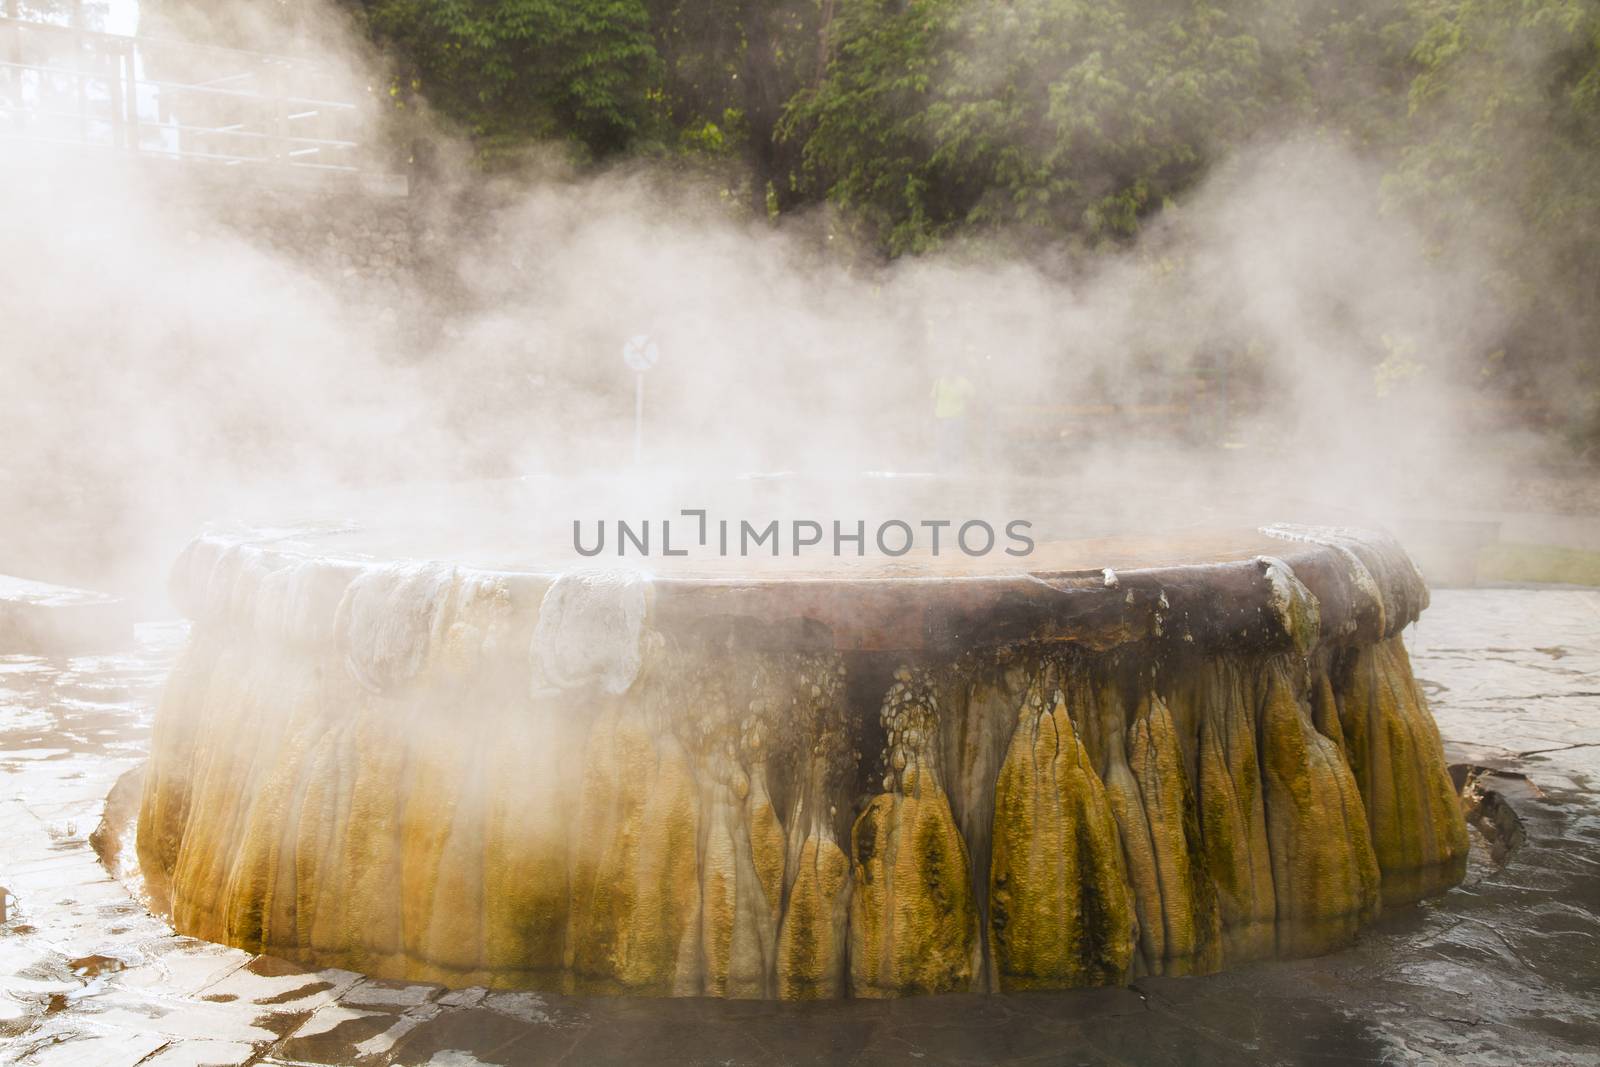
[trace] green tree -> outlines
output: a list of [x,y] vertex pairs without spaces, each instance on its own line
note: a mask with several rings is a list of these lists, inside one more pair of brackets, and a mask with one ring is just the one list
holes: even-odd
[[1413,56],[1420,69],[1410,87],[1407,137],[1388,190],[1395,200],[1421,210],[1432,220],[1433,236],[1443,254],[1463,245],[1490,250],[1483,271],[1510,322],[1502,349],[1484,354],[1483,374],[1504,379],[1503,390],[1556,402],[1565,425],[1590,444],[1600,439],[1600,361],[1594,352],[1600,333],[1600,3],[1595,0],[1417,0],[1413,7],[1417,30]]
[[799,165],[797,146],[776,136],[786,103],[801,87],[814,84],[821,73],[821,29],[833,4],[830,0],[649,0],[657,49],[665,64],[663,92],[669,119],[685,149],[741,158],[747,167],[743,182],[753,210],[759,215],[797,203],[802,192],[792,178]]
[[467,126],[486,148],[541,138],[566,138],[596,158],[621,152],[655,132],[660,64],[650,30],[648,13],[642,0],[371,0],[363,5],[372,36],[398,55],[401,85],[418,88],[435,108]]
[[1020,227],[1095,241],[1134,233],[1141,217],[1195,180],[1216,143],[1237,136],[1263,114],[1261,84],[1267,68],[1251,26],[1258,13],[1247,3],[1228,10],[1200,0],[1015,0],[858,0],[842,7],[832,26],[833,60],[821,85],[791,101],[787,130],[803,140],[808,173],[835,201],[859,211],[894,253],[926,249],[959,230]]

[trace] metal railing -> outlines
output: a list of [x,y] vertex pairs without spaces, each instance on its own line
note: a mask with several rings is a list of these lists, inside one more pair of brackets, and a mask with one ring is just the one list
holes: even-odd
[[81,27],[0,17],[0,139],[102,148],[140,155],[234,166],[290,167],[309,171],[354,172],[364,170],[366,116],[358,94],[340,83],[338,73],[311,61],[244,50],[98,32]]

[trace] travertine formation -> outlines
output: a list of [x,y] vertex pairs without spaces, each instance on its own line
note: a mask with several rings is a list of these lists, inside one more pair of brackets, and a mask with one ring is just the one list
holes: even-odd
[[1348,943],[1377,913],[1453,886],[1464,874],[1467,837],[1434,726],[1399,637],[1427,596],[1400,549],[1377,535],[1282,528],[1251,536],[1210,562],[935,581],[658,582],[608,684],[553,684],[549,650],[534,647],[550,578],[437,564],[375,565],[214,537],[197,540],[180,564],[175,585],[196,626],[161,706],[138,832],[145,883],[182,933],[385,977],[588,992],[799,999],[1118,984],[1140,974],[1204,974],[1250,958],[1321,953]]

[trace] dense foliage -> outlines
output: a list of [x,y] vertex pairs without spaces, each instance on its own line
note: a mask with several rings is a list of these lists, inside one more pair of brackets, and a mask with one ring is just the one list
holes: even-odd
[[1203,2],[1150,3],[1133,0],[928,0],[910,5],[893,0],[864,0],[844,8],[834,27],[837,55],[820,87],[797,98],[791,112],[794,128],[804,139],[808,172],[843,204],[858,206],[876,223],[893,251],[923,249],[958,227],[1016,223],[1053,233],[1132,234],[1142,214],[1195,181],[1215,140],[1239,135],[1262,115],[1267,69],[1247,11],[1227,11]]
[[371,31],[398,53],[402,80],[421,87],[434,107],[468,124],[473,133],[487,141],[569,136],[598,154],[618,152],[650,132],[662,65],[651,36],[649,14],[642,0],[449,0],[419,3],[414,0],[375,0],[365,8]]
[[1447,247],[1453,234],[1465,234],[1491,247],[1499,268],[1493,277],[1495,297],[1505,305],[1512,327],[1495,365],[1504,393],[1552,397],[1566,429],[1591,451],[1600,439],[1600,3],[1588,0],[1419,0],[1414,10],[1418,31],[1412,55],[1418,70],[1409,87],[1407,136],[1396,145],[1399,160],[1391,182],[1393,194],[1431,213],[1439,241]]
[[734,201],[769,217],[823,202],[839,206],[838,219],[888,256],[926,251],[953,239],[1073,249],[1080,255],[1126,242],[1237,148],[1296,130],[1340,143],[1375,163],[1387,204],[1425,222],[1434,254],[1443,258],[1468,245],[1494,251],[1489,288],[1505,312],[1502,345],[1478,359],[1484,379],[1507,396],[1536,390],[1560,397],[1564,423],[1590,440],[1600,439],[1600,135],[1600,0],[1359,0],[1335,6],[1291,0],[358,0],[347,0],[395,64],[397,96],[417,92],[476,138],[488,163],[508,145],[562,139],[587,161],[646,154],[714,167]]

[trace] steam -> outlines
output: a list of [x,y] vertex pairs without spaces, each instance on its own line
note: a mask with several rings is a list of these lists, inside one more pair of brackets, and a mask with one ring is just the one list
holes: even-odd
[[[1083,532],[1072,516],[1111,516],[1111,526],[1164,529],[1216,515],[1219,500],[1237,498],[1286,521],[1318,521],[1309,511],[1352,506],[1380,522],[1445,503],[1499,471],[1463,443],[1464,394],[1455,388],[1499,327],[1480,288],[1492,265],[1463,249],[1441,262],[1405,218],[1381,209],[1377,166],[1315,136],[1294,134],[1238,152],[1127,250],[1085,264],[1067,255],[996,263],[964,251],[885,264],[852,246],[827,210],[769,225],[732,214],[713,188],[636,166],[579,175],[547,160],[516,180],[477,178],[459,166],[412,209],[420,268],[398,288],[340,275],[252,240],[221,220],[258,193],[249,176],[230,171],[226,206],[185,166],[146,166],[0,138],[0,195],[9,206],[0,269],[1,570],[144,591],[204,519],[235,515],[288,521],[319,508],[322,493],[527,476],[533,541],[609,505],[647,516],[707,505],[706,488],[754,472],[788,471],[824,486],[806,505],[816,519],[891,511],[860,471],[931,472],[935,450],[928,389],[935,374],[957,367],[979,386],[968,476],[931,497],[985,507],[1020,499],[1043,511],[1035,531],[1047,539]],[[658,340],[663,360],[646,378],[646,470],[631,468],[633,378],[619,357],[623,340],[642,331]],[[268,53],[319,39],[351,85],[384,86],[363,47],[320,28],[290,42],[259,29],[252,46]],[[1131,420],[1037,409],[1110,402],[1152,409]],[[1188,415],[1169,412],[1200,367],[1210,378]],[[300,209],[263,196],[259,211],[316,210],[314,189]]]
[[541,682],[559,689],[573,689],[597,682],[606,693],[626,693],[643,664],[639,646],[646,605],[645,584],[638,574],[575,571],[559,576],[544,593],[535,627],[531,649],[538,689]]

